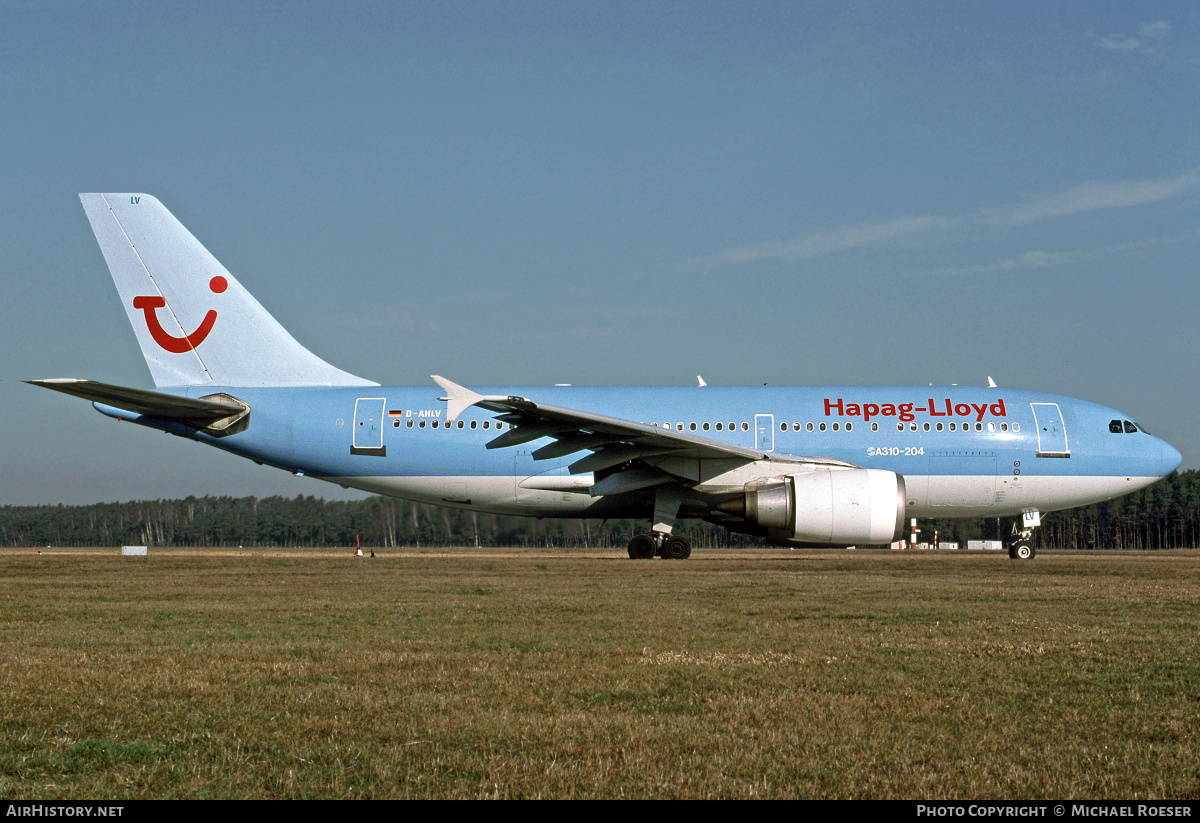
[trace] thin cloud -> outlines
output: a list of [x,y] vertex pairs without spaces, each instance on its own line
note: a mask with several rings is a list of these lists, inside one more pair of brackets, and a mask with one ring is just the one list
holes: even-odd
[[1120,34],[1103,36],[1093,34],[1089,35],[1095,42],[1098,47],[1110,51],[1142,54],[1154,57],[1162,57],[1161,47],[1171,35],[1171,25],[1166,20],[1155,20],[1140,25],[1136,35],[1124,35]]
[[1200,240],[1200,228],[1185,234],[1087,249],[1058,252],[1031,250],[1014,257],[988,263],[950,267],[910,273],[911,277],[953,277],[1056,267],[1098,262],[1123,257],[1133,252],[1185,242],[1195,242]]
[[755,262],[804,260],[853,249],[886,246],[982,231],[1022,226],[1103,210],[1135,208],[1200,192],[1200,168],[1194,168],[1174,177],[1137,180],[1087,182],[1053,193],[1006,206],[981,209],[965,215],[923,215],[895,218],[837,227],[791,239],[744,245],[692,261],[684,269],[707,269]]
[[711,257],[702,267],[767,260],[807,259],[854,248],[877,245],[910,237],[925,235],[941,230],[949,230],[956,227],[958,219],[933,216],[914,216],[839,227],[787,241],[774,241],[738,247]]
[[1190,169],[1181,175],[1170,178],[1085,183],[1054,194],[1033,199],[1022,204],[995,209],[980,210],[979,216],[982,221],[1007,226],[1014,226],[1101,210],[1137,207],[1181,196],[1200,189],[1200,169]]

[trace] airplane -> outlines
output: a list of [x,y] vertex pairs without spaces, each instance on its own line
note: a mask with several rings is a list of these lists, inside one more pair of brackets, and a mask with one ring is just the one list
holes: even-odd
[[685,559],[692,546],[674,527],[681,518],[697,518],[786,547],[884,546],[900,539],[910,518],[1002,518],[1010,525],[1005,543],[1012,559],[1034,558],[1032,535],[1043,513],[1111,499],[1153,484],[1180,465],[1181,453],[1115,409],[1063,396],[987,386],[706,386],[644,387],[467,387],[435,374],[431,387],[386,387],[336,368],[299,344],[156,198],[149,195],[84,193],[79,196],[152,374],[154,391],[73,378],[25,381],[89,400],[102,414],[204,443],[263,464],[377,494],[482,512],[543,517],[644,519],[651,525],[627,544],[630,559]]

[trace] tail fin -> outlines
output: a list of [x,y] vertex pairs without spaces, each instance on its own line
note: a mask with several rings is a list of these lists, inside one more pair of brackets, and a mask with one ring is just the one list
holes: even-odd
[[157,386],[177,387],[210,384],[224,386],[328,386],[378,385],[335,368],[300,345],[187,230],[156,198],[143,194],[84,194],[79,195]]

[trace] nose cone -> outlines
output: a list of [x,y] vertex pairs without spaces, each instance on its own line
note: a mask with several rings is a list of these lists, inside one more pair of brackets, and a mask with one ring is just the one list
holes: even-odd
[[1160,476],[1166,476],[1176,469],[1182,463],[1182,457],[1179,451],[1169,444],[1164,441],[1159,440],[1159,465],[1157,473]]

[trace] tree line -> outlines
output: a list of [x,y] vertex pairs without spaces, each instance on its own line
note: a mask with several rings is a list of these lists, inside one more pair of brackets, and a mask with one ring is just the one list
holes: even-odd
[[[331,501],[303,495],[295,497],[209,497],[80,505],[0,506],[0,544],[10,546],[109,546],[136,545],[224,547],[306,547],[335,546],[402,547],[441,546],[598,548],[621,547],[647,526],[641,520],[545,519],[479,513],[381,497],[352,501]],[[1200,547],[1200,471],[1178,472],[1147,488],[1115,500],[1042,516],[1042,526],[1034,532],[1034,546],[1047,549],[1166,549]],[[995,517],[972,520],[920,520],[921,541],[932,540],[935,529],[940,540],[964,544],[971,539],[996,539],[1004,527]],[[731,533],[704,521],[684,520],[677,529],[697,547],[735,547],[763,545],[760,539]]]
[[[0,506],[0,544],[10,546],[114,547],[126,545],[226,547],[321,547],[325,546],[410,547],[432,546],[605,547],[624,546],[635,533],[646,528],[640,520],[545,519],[487,514],[381,497],[352,501],[328,501],[318,497],[189,497],[184,499],[74,505]],[[689,536],[697,546],[756,545],[754,538],[726,535],[723,529],[689,521]]]

